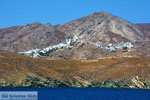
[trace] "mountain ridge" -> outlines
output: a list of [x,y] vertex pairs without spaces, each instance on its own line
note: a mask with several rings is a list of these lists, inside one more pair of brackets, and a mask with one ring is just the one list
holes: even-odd
[[[150,37],[149,26],[147,25],[143,26],[143,24],[141,25],[137,24],[133,24],[121,18],[105,12],[98,12],[92,14],[70,22],[63,24],[55,26],[52,26],[50,23],[43,25],[38,22],[32,23],[33,24],[28,24],[25,26],[20,26],[2,29],[0,29],[0,47],[2,50],[6,50],[16,52],[25,52],[31,50],[38,49],[42,49],[63,43],[68,39],[77,36],[80,40],[81,41],[73,44],[72,49],[63,48],[55,50],[54,51],[49,53],[47,57],[43,57],[41,58],[54,59],[91,59],[100,57],[113,56],[123,56],[128,55],[137,56],[146,55],[150,55],[147,51],[149,51],[150,49],[148,43],[150,39]],[[119,45],[123,45],[127,43],[132,44],[133,46],[137,48],[132,48],[129,50],[123,50],[115,48]],[[109,49],[113,49],[114,52],[110,52]],[[102,46],[100,46],[94,45],[92,44],[98,44]],[[142,51],[143,48],[145,49],[145,52]],[[142,45],[146,46],[142,47]],[[95,53],[94,55],[94,51],[96,51]],[[105,47],[106,49],[102,48]],[[146,27],[147,26],[147,28],[143,28]]]

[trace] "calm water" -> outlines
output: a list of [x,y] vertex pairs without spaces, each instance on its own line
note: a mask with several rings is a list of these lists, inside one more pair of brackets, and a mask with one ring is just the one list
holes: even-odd
[[138,90],[122,89],[107,89],[91,88],[22,88],[4,89],[0,88],[0,91],[38,91],[39,99],[37,100],[150,100],[150,90]]

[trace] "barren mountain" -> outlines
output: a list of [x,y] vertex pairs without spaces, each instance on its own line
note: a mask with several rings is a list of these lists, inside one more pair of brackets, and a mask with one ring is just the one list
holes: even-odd
[[75,35],[80,36],[84,39],[90,40],[93,41],[97,41],[112,42],[116,42],[120,41],[125,38],[127,40],[134,42],[139,41],[137,42],[145,40],[146,38],[143,33],[143,32],[138,29],[135,25],[123,19],[110,14],[105,12],[101,12],[99,13],[94,13],[90,15],[79,19],[62,25],[56,26],[56,27],[59,31],[63,32],[68,35]]
[[29,24],[25,26],[18,26],[2,29],[0,29],[0,47],[2,50],[6,50],[16,52],[21,51],[25,51],[37,48],[42,48],[46,47],[50,45],[59,43],[65,40],[65,34],[57,30],[50,24],[49,23],[45,25],[39,24],[41,23],[36,22],[36,23]]
[[[50,24],[43,25],[37,22],[23,26],[16,26],[8,28],[0,29],[0,87],[98,87],[121,88],[136,88],[149,89],[150,85],[150,43],[150,24],[133,24],[123,19],[108,13],[102,12],[98,13],[94,13],[88,16],[66,23],[61,25],[53,26]],[[18,53],[11,53],[16,52]]]
[[0,48],[3,50],[13,51],[18,52],[22,52],[19,54],[24,54],[33,57],[37,57],[51,59],[92,59],[101,57],[112,56],[124,56],[128,55],[135,56],[149,56],[150,47],[149,43],[150,37],[149,24],[133,24],[123,19],[108,13],[104,12],[100,12],[98,13],[94,13],[88,16],[69,22],[61,25],[53,26],[49,24],[43,25],[39,23],[35,23],[24,26],[20,26],[3,29],[0,30]]
[[149,38],[150,38],[150,24],[148,23],[146,24],[136,24],[137,27],[142,31],[144,31],[142,32],[146,34],[143,34]]

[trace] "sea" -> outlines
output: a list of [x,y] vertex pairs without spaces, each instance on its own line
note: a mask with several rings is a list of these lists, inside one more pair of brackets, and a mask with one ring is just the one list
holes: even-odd
[[144,90],[126,89],[115,89],[97,88],[0,88],[0,92],[9,91],[37,91],[38,93],[38,100],[150,100],[150,90]]

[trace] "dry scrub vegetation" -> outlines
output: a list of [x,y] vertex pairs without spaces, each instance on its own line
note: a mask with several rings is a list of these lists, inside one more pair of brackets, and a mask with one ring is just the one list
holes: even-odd
[[77,79],[88,81],[93,81],[93,80],[102,82],[103,81],[111,79],[117,81],[121,80],[126,81],[130,80],[134,77],[139,76],[139,77],[142,81],[146,81],[148,82],[150,78],[150,57],[115,57],[103,58],[92,60],[51,60],[35,59],[25,56],[14,53],[12,53],[4,51],[0,51],[0,82],[5,81],[15,82],[17,83],[22,81],[28,76],[39,76],[44,78],[48,78],[60,80],[68,80]]

